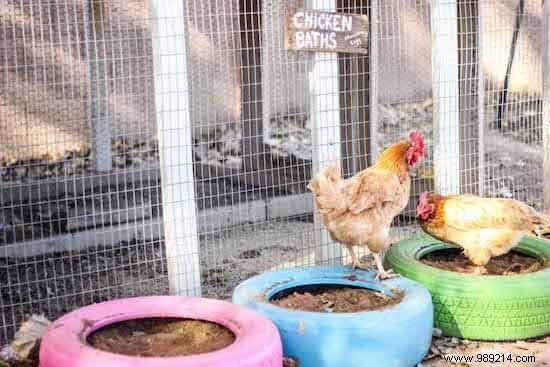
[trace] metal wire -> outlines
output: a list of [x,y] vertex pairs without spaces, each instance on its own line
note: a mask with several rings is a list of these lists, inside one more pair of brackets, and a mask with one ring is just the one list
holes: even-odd
[[[9,340],[29,313],[45,313],[50,319],[90,303],[133,295],[168,294],[170,256],[198,256],[200,268],[179,268],[177,276],[187,281],[199,273],[202,295],[227,299],[238,282],[261,272],[283,267],[346,260],[347,253],[332,252],[329,239],[319,236],[324,226],[313,218],[313,204],[306,186],[314,167],[328,164],[318,158],[336,152],[348,177],[371,164],[382,149],[415,128],[423,132],[427,140],[427,155],[413,173],[413,194],[409,207],[393,222],[392,241],[416,233],[415,206],[419,192],[434,189],[434,181],[444,181],[435,170],[434,146],[445,136],[457,147],[460,191],[518,198],[541,210],[542,188],[542,55],[542,13],[539,0],[526,0],[499,130],[493,129],[514,29],[517,0],[458,0],[457,12],[457,107],[449,108],[436,68],[440,54],[432,49],[432,24],[447,15],[431,12],[434,1],[420,0],[315,0],[185,0],[182,13],[172,16],[185,22],[185,38],[189,95],[165,73],[163,91],[177,97],[166,113],[180,113],[178,99],[189,98],[192,138],[188,139],[180,128],[173,129],[175,149],[193,146],[193,159],[177,167],[161,167],[160,153],[167,145],[158,136],[153,47],[153,25],[171,21],[151,17],[146,0],[0,0],[0,193],[0,345]],[[369,15],[371,36],[368,55],[322,54],[284,50],[283,33],[284,18],[291,9],[303,7]],[[172,190],[188,200],[190,193],[161,181],[160,170],[184,171],[192,165],[197,212],[163,219],[161,191]],[[166,226],[177,227],[194,215],[198,220],[199,252],[167,254],[164,241]],[[321,65],[337,71],[312,85],[311,77]],[[461,125],[456,136],[444,122],[456,114]]]
[[143,3],[120,1],[80,1],[12,0],[0,2],[0,118],[2,131],[0,216],[1,220],[0,247],[1,311],[0,341],[4,342],[12,336],[20,322],[32,313],[44,313],[51,319],[85,304],[125,296],[167,292],[166,261],[161,239],[160,198],[153,81],[149,14]]

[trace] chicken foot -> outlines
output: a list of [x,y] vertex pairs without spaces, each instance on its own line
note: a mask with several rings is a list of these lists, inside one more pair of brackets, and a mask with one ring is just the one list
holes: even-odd
[[399,276],[392,271],[394,270],[387,270],[389,271],[384,270],[381,258],[379,254],[373,252],[372,254],[373,254],[376,264],[378,270],[375,279],[378,280],[388,279],[394,277]]
[[352,270],[358,269],[362,269],[367,271],[370,270],[367,266],[361,264],[361,262],[357,256],[352,246],[348,246],[350,247],[347,247],[349,253],[352,259],[352,261],[351,266]]
[[483,275],[488,273],[487,268],[486,270],[485,266],[476,266],[476,267],[473,274],[478,275]]
[[[394,270],[384,270],[382,262],[380,255],[376,253],[371,253],[374,257],[378,271],[374,279],[378,280],[388,279],[391,278],[399,276],[392,271]],[[352,246],[347,247],[349,252],[352,259],[351,267],[353,271],[358,268],[363,269],[354,250]],[[365,270],[369,270],[366,267]]]

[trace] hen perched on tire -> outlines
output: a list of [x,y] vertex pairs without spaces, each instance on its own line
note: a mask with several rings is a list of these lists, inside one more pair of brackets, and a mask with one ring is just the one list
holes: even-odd
[[431,293],[434,305],[435,317],[435,326],[441,329],[445,335],[478,340],[501,341],[522,339],[536,337],[550,333],[550,267],[550,242],[538,238],[524,237],[515,250],[538,260],[543,269],[535,272],[517,275],[503,276],[466,274],[443,270],[424,264],[420,260],[429,253],[453,247],[428,236],[422,236],[399,242],[388,251],[385,260],[386,265],[399,274],[423,284]]

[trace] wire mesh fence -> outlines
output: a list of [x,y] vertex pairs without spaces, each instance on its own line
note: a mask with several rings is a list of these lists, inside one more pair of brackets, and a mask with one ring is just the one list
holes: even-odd
[[163,293],[167,289],[165,252],[161,244],[160,199],[150,24],[148,12],[143,3],[119,1],[105,3],[93,1],[2,1],[0,8],[0,101],[2,180],[0,207],[0,232],[1,326],[0,339],[4,341],[13,334],[17,325],[31,313],[46,313],[49,318],[86,304],[118,297],[151,293]]
[[[175,7],[182,12],[150,12],[153,0],[0,0],[0,153],[1,170],[0,223],[0,344],[8,340],[29,313],[43,313],[52,318],[86,304],[120,297],[184,291],[227,299],[237,282],[259,273],[281,267],[338,261],[348,253],[334,250],[314,214],[312,199],[305,185],[315,170],[329,163],[330,155],[338,158],[347,177],[370,165],[383,148],[417,128],[427,139],[427,155],[414,171],[411,204],[394,222],[392,238],[396,240],[417,232],[414,207],[420,191],[447,188],[494,196],[518,198],[541,210],[544,185],[542,139],[542,10],[539,0],[476,1],[368,0],[188,0]],[[367,15],[369,22],[368,54],[331,54],[286,50],[284,44],[284,22],[290,10],[303,8]],[[174,288],[175,279],[186,284]],[[447,53],[453,42],[456,53]]]

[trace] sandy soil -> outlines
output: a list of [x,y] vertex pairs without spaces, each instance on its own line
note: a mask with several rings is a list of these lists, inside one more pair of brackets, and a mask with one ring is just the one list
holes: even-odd
[[392,290],[394,294],[390,296],[383,293],[367,289],[348,287],[319,285],[317,286],[302,287],[291,292],[281,295],[276,295],[271,299],[271,303],[284,308],[314,312],[339,313],[358,312],[385,309],[384,308],[400,303],[404,295],[400,290]]

